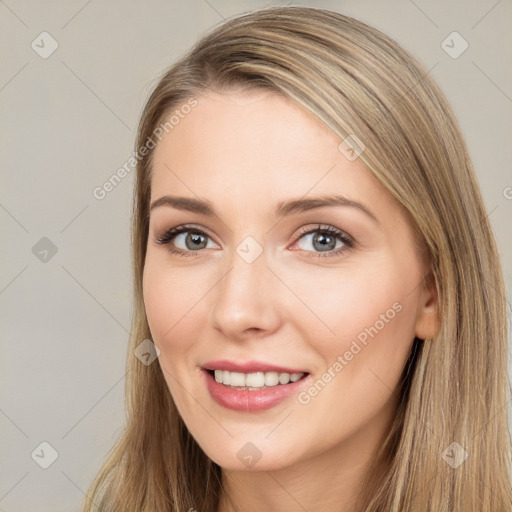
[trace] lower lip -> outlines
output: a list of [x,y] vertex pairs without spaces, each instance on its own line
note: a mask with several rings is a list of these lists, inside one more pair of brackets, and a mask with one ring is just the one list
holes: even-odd
[[216,402],[222,406],[235,411],[252,412],[260,411],[269,409],[277,405],[289,397],[296,394],[305,384],[310,376],[310,374],[295,382],[284,385],[279,385],[268,387],[253,391],[249,390],[239,390],[231,388],[217,382],[213,376],[207,371],[203,369],[203,373],[206,379],[206,384],[211,396]]

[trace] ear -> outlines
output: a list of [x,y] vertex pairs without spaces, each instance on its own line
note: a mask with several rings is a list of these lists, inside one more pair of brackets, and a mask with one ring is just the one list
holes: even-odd
[[439,332],[440,326],[440,318],[438,296],[435,278],[431,269],[423,279],[423,286],[419,298],[415,330],[415,336],[422,340],[433,338]]

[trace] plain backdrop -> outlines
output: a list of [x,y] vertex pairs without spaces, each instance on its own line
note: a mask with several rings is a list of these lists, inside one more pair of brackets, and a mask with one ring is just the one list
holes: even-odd
[[[78,512],[83,495],[123,425],[126,350],[131,319],[130,224],[133,172],[100,201],[92,193],[125,163],[133,151],[136,126],[144,103],[160,75],[208,29],[237,14],[279,3],[254,0],[129,1],[97,0],[50,1],[0,0],[0,39],[2,62],[0,70],[1,154],[0,224],[2,236],[0,284],[2,352],[0,372],[0,451],[2,470],[0,485],[0,512]],[[457,115],[475,163],[488,214],[499,243],[508,289],[512,282],[512,246],[509,223],[512,216],[512,63],[512,1],[485,1],[356,1],[298,2],[294,3],[337,10],[373,25],[395,39],[418,58],[442,88]]]

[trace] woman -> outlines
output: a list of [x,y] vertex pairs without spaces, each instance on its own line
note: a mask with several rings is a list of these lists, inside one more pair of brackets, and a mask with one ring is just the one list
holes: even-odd
[[298,7],[264,9],[231,20],[212,31],[162,77],[143,110],[137,141],[138,163],[133,222],[135,298],[127,387],[128,418],[126,428],[88,493],[84,511],[254,511],[258,510],[373,511],[511,511],[510,440],[507,421],[507,346],[505,293],[496,246],[461,131],[442,93],[415,59],[388,37],[357,20],[326,10]]

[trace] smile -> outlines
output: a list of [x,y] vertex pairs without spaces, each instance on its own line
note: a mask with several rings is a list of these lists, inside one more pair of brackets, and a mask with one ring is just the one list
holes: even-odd
[[288,398],[297,394],[307,386],[311,380],[311,373],[300,371],[276,371],[283,368],[274,367],[271,371],[255,371],[254,365],[250,367],[251,371],[246,372],[215,368],[213,364],[207,368],[203,367],[201,372],[207,389],[211,397],[215,402],[223,407],[234,411],[245,412],[255,412],[267,410],[283,402]]
[[272,387],[280,385],[285,385],[291,382],[295,382],[301,379],[306,373],[294,373],[292,374],[283,372],[281,373],[272,371],[268,372],[258,372],[250,373],[232,372],[224,370],[213,370],[215,381],[233,389],[246,389],[253,391],[268,387]]

